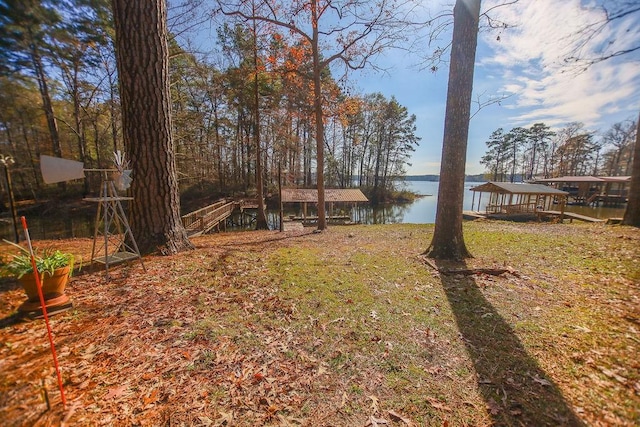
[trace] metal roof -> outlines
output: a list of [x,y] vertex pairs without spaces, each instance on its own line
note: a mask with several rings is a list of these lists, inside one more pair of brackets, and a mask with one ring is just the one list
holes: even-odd
[[[358,189],[325,189],[325,202],[368,202],[368,200],[364,194]],[[294,189],[290,188],[286,189],[282,188],[282,201],[285,203],[292,203],[299,202],[306,203],[318,203],[318,193],[317,189]]]
[[535,182],[565,182],[569,183],[592,182],[604,182],[604,177],[584,176],[565,176],[561,177],[544,179],[536,179]]
[[604,176],[599,178],[603,179],[604,181],[611,182],[630,182],[631,180],[631,176]]
[[520,194],[531,194],[554,195],[568,195],[568,193],[564,191],[558,190],[548,186],[540,184],[514,183],[498,182],[487,182],[487,183],[471,188],[470,191],[497,193]]

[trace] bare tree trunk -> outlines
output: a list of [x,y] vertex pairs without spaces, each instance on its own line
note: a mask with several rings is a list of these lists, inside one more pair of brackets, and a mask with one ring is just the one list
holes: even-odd
[[630,188],[629,191],[628,201],[622,224],[640,227],[640,116],[639,118],[637,127],[635,143],[633,151]]
[[462,226],[462,214],[467,143],[469,128],[471,98],[473,86],[474,65],[477,41],[479,14],[481,0],[457,0],[454,9],[454,26],[447,98],[437,211],[434,235],[430,245],[426,252],[428,256],[438,259],[460,259],[471,257],[464,242]]
[[[81,109],[80,91],[78,75],[79,71],[79,65],[76,61],[73,65],[73,69],[70,73],[69,82],[73,103],[73,112],[75,129],[73,129],[76,135],[79,155],[79,160],[86,165],[88,160],[86,154],[87,150],[85,126],[82,118]],[[86,178],[84,181],[84,194],[88,194],[90,190],[90,181]]]
[[181,221],[179,196],[175,160],[175,150],[171,126],[171,114],[166,16],[166,5],[164,0],[132,1],[123,0],[112,0],[116,34],[116,49],[120,86],[124,142],[133,171],[132,195],[134,199],[130,211],[132,229],[140,250],[144,253],[158,251],[163,254],[171,254],[193,248]]
[[[264,204],[264,176],[262,160],[261,133],[260,111],[259,92],[258,63],[257,34],[256,20],[254,18],[253,23],[253,47],[254,77],[253,86],[254,105],[255,111],[254,115],[255,119],[254,128],[254,140],[256,152],[256,178],[257,200],[258,205],[256,217],[256,229],[260,230],[264,230],[268,229],[265,209]],[[255,15],[255,3],[252,3],[254,13]]]
[[326,213],[325,198],[324,175],[324,129],[322,105],[321,72],[319,45],[318,20],[317,9],[318,5],[316,0],[312,0],[311,3],[313,32],[312,41],[313,71],[314,95],[314,106],[316,134],[317,185],[318,201],[318,219],[317,230],[326,230]]
[[[118,151],[118,136],[119,130],[118,125],[117,90],[117,83],[114,77],[115,73],[112,70],[109,62],[105,59],[103,62],[108,79],[109,91],[109,98],[108,102],[110,117],[110,128],[113,147],[114,152]],[[98,149],[96,153],[98,165],[100,165],[100,153]]]
[[54,113],[45,73],[41,58],[34,47],[31,52],[34,69],[36,73],[36,77],[43,103],[43,107],[51,139],[53,152],[58,157],[62,157],[58,128]]

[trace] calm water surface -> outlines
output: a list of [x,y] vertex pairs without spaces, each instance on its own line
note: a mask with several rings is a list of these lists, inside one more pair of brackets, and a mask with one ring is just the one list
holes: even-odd
[[[382,207],[359,206],[351,212],[334,212],[338,213],[350,214],[354,219],[366,224],[414,223],[419,224],[435,222],[438,188],[439,182],[415,181],[407,181],[402,185],[407,189],[423,196],[410,204],[380,206]],[[74,237],[93,237],[95,214],[74,218],[61,218],[52,213],[42,217],[34,216],[28,217],[30,234],[33,239],[56,239]],[[625,209],[603,208],[593,208],[581,206],[567,206],[567,210],[585,215],[601,218],[622,217]],[[480,184],[476,182],[465,182],[465,188],[463,210],[472,210],[472,200],[474,204],[474,210],[478,210],[478,193],[474,201],[471,188]],[[13,240],[13,233],[10,219],[0,219],[0,237],[4,239]],[[278,212],[270,211],[268,215],[268,221],[272,229],[278,229]],[[485,192],[481,201],[480,210],[484,209],[489,198]],[[286,214],[300,215],[302,212],[291,212],[287,211]],[[309,215],[314,213],[310,210]]]
[[[432,194],[432,196],[426,197],[419,199],[409,206],[402,214],[402,220],[397,222],[412,223],[434,223],[437,203],[438,182],[412,181],[405,182],[406,188],[419,194]],[[573,212],[597,218],[603,218],[622,217],[624,214],[624,208],[618,208],[574,206],[566,206],[566,211]],[[470,189],[483,183],[477,182],[465,182],[465,189],[463,205],[463,210],[478,210],[478,203],[479,193],[476,193],[475,200],[473,198],[473,193]],[[489,200],[489,195],[484,193],[480,202],[480,211],[484,210]]]
[[[439,182],[415,181],[405,181],[406,189],[425,196],[418,199],[410,205],[408,210],[405,213],[401,222],[408,223],[435,223],[437,201]],[[473,201],[477,210],[478,203],[478,193],[474,202],[473,198],[473,192],[469,189],[481,183],[469,182],[465,182],[464,186],[465,190],[463,202],[463,210],[472,210],[472,203]],[[480,208],[484,209],[489,199],[486,193],[481,201]]]

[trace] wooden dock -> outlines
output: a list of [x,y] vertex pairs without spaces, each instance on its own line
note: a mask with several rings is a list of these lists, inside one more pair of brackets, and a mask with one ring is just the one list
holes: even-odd
[[567,218],[571,221],[575,219],[587,222],[598,223],[602,223],[607,221],[604,219],[596,218],[588,216],[566,211],[563,213],[559,211],[553,210],[545,210],[541,211],[537,211],[539,215],[543,215],[560,217],[562,215]]
[[482,219],[486,219],[487,215],[485,213],[477,211],[463,211],[463,219],[471,220]]
[[189,236],[193,237],[210,232],[213,228],[219,228],[224,222],[233,213],[234,209],[238,206],[237,202],[225,200],[224,199],[185,215],[181,217],[184,226]]
[[302,222],[296,221],[284,221],[283,224],[284,232],[291,231],[299,232],[304,230],[304,226],[303,226]]
[[[498,214],[487,215],[486,213],[477,211],[465,211],[463,213],[463,218],[467,220],[471,220],[493,218],[510,218],[506,214],[502,215]],[[608,222],[607,220],[565,211],[563,215],[565,219],[574,220],[579,220],[587,222],[598,223]],[[545,216],[560,217],[562,212],[554,210],[542,210],[535,212],[540,216]],[[535,219],[535,213],[531,211],[530,215]],[[509,216],[513,218],[513,215]]]
[[[214,230],[226,229],[227,222],[233,226],[238,225],[244,226],[244,218],[249,216],[248,225],[256,221],[256,213],[259,206],[256,199],[244,199],[240,200],[222,199],[210,205],[187,214],[183,215],[181,219],[189,237],[193,237],[208,233]],[[240,224],[231,223],[230,218],[232,219],[237,213],[240,217]]]

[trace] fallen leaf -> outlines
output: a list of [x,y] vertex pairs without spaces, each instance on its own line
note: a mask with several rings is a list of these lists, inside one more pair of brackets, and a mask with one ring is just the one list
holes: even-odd
[[549,386],[553,384],[549,381],[543,378],[541,378],[537,375],[533,376],[530,377],[536,382],[544,386]]
[[233,419],[233,413],[231,412],[225,412],[219,411],[220,415],[215,421],[215,425],[216,427],[225,425],[229,425],[232,423]]
[[156,378],[156,374],[151,372],[147,372],[143,374],[141,378],[145,380],[150,380],[154,378]]
[[273,404],[269,406],[267,410],[268,410],[269,413],[274,414],[280,410],[280,409],[277,405],[273,405]]
[[437,409],[443,410],[447,412],[451,412],[453,410],[445,404],[439,401],[434,398],[427,398],[427,400],[431,406],[432,406]]
[[626,378],[621,376],[610,370],[603,367],[600,367],[601,372],[608,377],[614,379],[623,384],[624,384],[628,383]]
[[321,364],[320,366],[319,364],[316,374],[316,376],[320,376],[327,373],[328,372],[326,368]]
[[209,418],[210,417],[202,416],[198,416],[198,417],[200,421],[203,425],[208,426],[212,425],[214,421]]
[[405,425],[409,426],[413,426],[414,425],[412,421],[405,417],[395,412],[396,411],[389,410],[388,413],[392,420],[398,422],[402,421]]
[[491,415],[496,415],[500,412],[501,408],[495,401],[493,398],[490,398],[488,402],[487,403],[487,408],[489,411]]
[[151,403],[153,403],[157,401],[157,397],[158,391],[157,389],[154,389],[149,396],[143,398],[143,402],[145,406]]
[[76,400],[71,403],[71,404],[65,415],[64,419],[61,422],[60,426],[62,427],[66,427],[68,424],[68,422],[75,412],[77,408],[81,406],[81,405],[80,401]]
[[90,385],[91,381],[89,378],[78,385],[78,389],[82,390],[87,388]]
[[118,387],[110,388],[108,393],[105,395],[104,399],[107,400],[116,398],[122,395],[124,391],[125,391],[127,387],[126,385],[123,385]]
[[371,404],[371,408],[374,413],[377,413],[379,410],[379,400],[376,396],[370,395],[371,396],[367,396],[372,402]]
[[304,424],[303,420],[290,416],[286,416],[282,414],[278,414],[277,416],[281,423],[280,425],[287,427],[290,426],[298,426]]
[[381,425],[389,425],[388,421],[384,419],[380,418],[377,418],[373,416],[370,416],[366,424],[365,423],[365,427],[377,427]]
[[442,369],[438,366],[432,366],[434,367],[424,368],[424,369],[426,372],[432,375],[434,375],[438,374],[441,370]]

